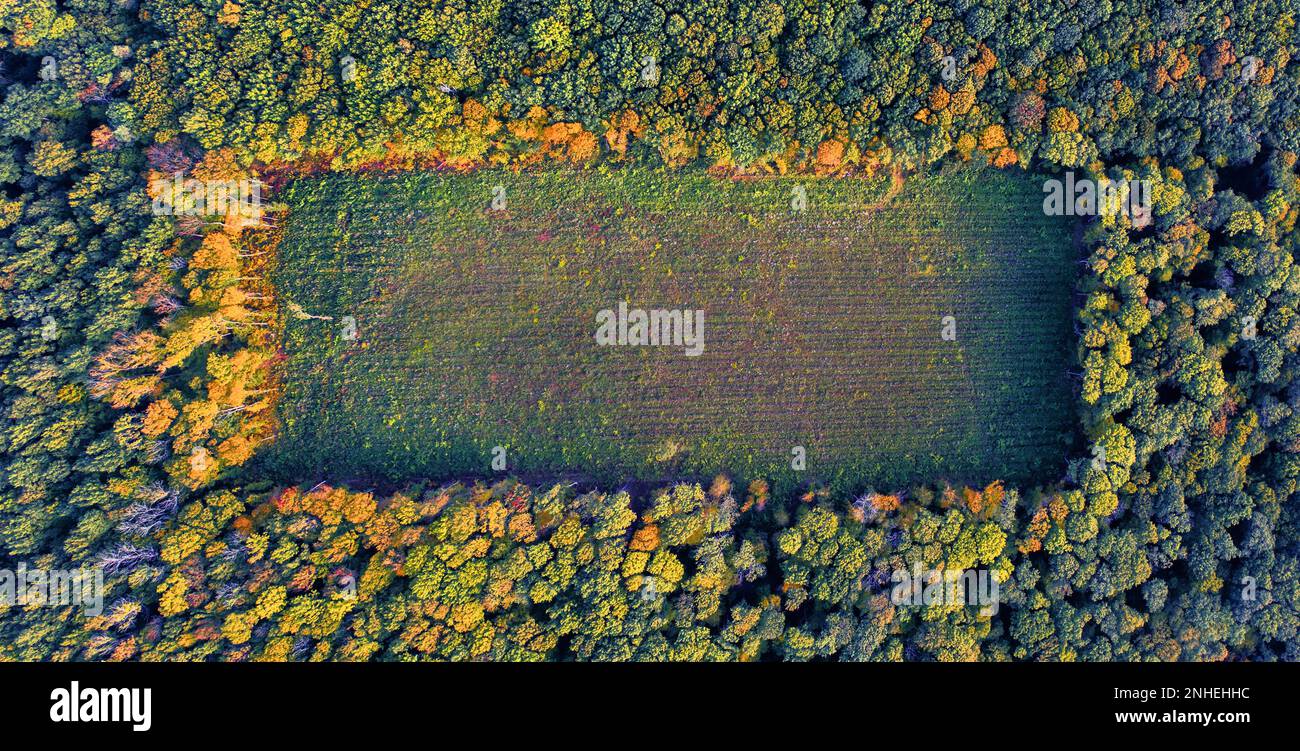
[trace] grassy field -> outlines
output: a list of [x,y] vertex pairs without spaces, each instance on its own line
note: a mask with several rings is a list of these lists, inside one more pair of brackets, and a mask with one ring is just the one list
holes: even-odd
[[[1022,174],[969,170],[909,179],[900,190],[888,180],[719,180],[705,175],[625,170],[602,172],[415,174],[383,179],[339,175],[299,180],[283,192],[289,207],[276,281],[285,322],[285,394],[279,406],[282,431],[268,461],[287,479],[391,480],[490,474],[494,447],[502,446],[511,473],[580,476],[602,481],[703,476],[725,469],[734,476],[888,487],[919,480],[1055,480],[1063,470],[1072,421],[1067,378],[1074,252],[1067,220],[1043,216],[1041,183]],[[641,308],[704,310],[704,352],[691,358],[679,347],[596,346],[597,312],[622,302]],[[807,452],[806,472],[790,469],[795,446]],[[941,337],[945,315],[955,319],[956,340]],[[807,195],[806,211],[793,210],[798,185]]]

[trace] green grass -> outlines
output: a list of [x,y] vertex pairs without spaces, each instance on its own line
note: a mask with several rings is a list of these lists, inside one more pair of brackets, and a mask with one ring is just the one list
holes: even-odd
[[[387,481],[491,474],[492,447],[504,445],[512,474],[582,476],[604,482],[732,473],[736,477],[883,487],[942,478],[967,482],[1057,480],[1073,425],[1067,372],[1075,254],[1067,221],[1043,216],[1041,183],[1026,175],[970,169],[911,179],[887,202],[888,179],[724,181],[699,174],[615,171],[411,175],[383,179],[342,175],[298,180],[285,190],[288,214],[276,281],[286,321],[282,431],[267,461],[285,478]],[[705,352],[688,358],[679,347],[596,347],[596,312],[624,300],[643,308],[704,309]],[[807,471],[795,475],[789,465],[794,445],[807,449]],[[792,189],[806,186],[808,210],[791,211]],[[957,341],[941,339],[941,318],[956,317]],[[506,212],[489,211],[494,186],[505,188]],[[358,338],[345,340],[343,315],[356,318]],[[335,319],[303,319],[294,310]]]

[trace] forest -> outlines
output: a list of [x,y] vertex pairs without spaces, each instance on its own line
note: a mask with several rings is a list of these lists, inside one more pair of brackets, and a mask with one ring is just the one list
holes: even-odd
[[[961,0],[900,3],[797,0],[434,0],[0,0],[0,544],[0,569],[94,570],[103,574],[103,609],[0,597],[0,660],[104,661],[553,660],[742,661],[1292,661],[1300,659],[1300,242],[1300,82],[1295,1]],[[272,459],[291,430],[283,398],[300,382],[291,337],[316,319],[284,275],[309,249],[294,245],[293,195],[321,182],[341,187],[330,199],[361,204],[380,181],[507,173],[517,184],[550,170],[653,173],[656,180],[921,186],[931,176],[999,169],[1009,181],[1066,175],[1150,186],[1150,216],[1087,215],[1070,220],[1078,257],[1056,301],[1070,306],[1063,394],[1053,410],[1071,421],[1065,457],[1023,478],[970,478],[943,466],[918,482],[782,482],[753,465],[690,466],[669,479],[579,482],[562,473],[432,472],[395,481],[286,471]],[[892,572],[915,568],[987,571],[1000,585],[997,609],[891,599]],[[1034,442],[1010,420],[992,445],[1011,452]]]

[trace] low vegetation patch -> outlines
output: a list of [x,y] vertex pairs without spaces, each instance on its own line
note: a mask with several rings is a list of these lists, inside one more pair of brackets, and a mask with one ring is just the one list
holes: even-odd
[[876,180],[722,180],[701,174],[624,170],[420,174],[381,178],[340,175],[298,180],[283,193],[289,209],[276,280],[284,319],[285,393],[280,405],[281,435],[268,460],[288,477],[396,480],[491,472],[574,474],[610,481],[730,472],[783,480],[896,484],[940,476],[976,482],[1059,478],[1072,433],[1067,364],[1075,255],[1067,220],[1044,216],[1039,182],[990,170],[963,170],[909,180],[900,192],[883,171]]

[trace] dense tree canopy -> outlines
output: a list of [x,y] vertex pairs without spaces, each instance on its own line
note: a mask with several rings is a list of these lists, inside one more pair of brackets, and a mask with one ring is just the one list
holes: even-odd
[[[284,0],[0,0],[0,409],[0,569],[102,567],[108,591],[104,613],[0,603],[0,659],[111,659],[1056,660],[1297,660],[1300,652],[1300,279],[1296,6],[1290,2],[874,2],[732,2]],[[844,177],[962,162],[1151,183],[1151,222],[1138,228],[1122,215],[1081,219],[1076,408],[1088,448],[1044,488],[965,487],[943,481],[838,498],[813,485],[800,497],[773,497],[762,478],[701,478],[635,493],[503,480],[428,482],[378,495],[363,487],[271,487],[250,462],[274,433],[279,310],[264,271],[274,261],[278,214],[152,212],[168,179],[264,180],[269,190],[291,175],[322,170],[523,168],[557,161],[572,165],[635,163],[732,175],[800,171]],[[890,572],[919,563],[928,569],[987,569],[1000,581],[1001,607],[992,615],[956,605],[899,606],[889,598]]]

